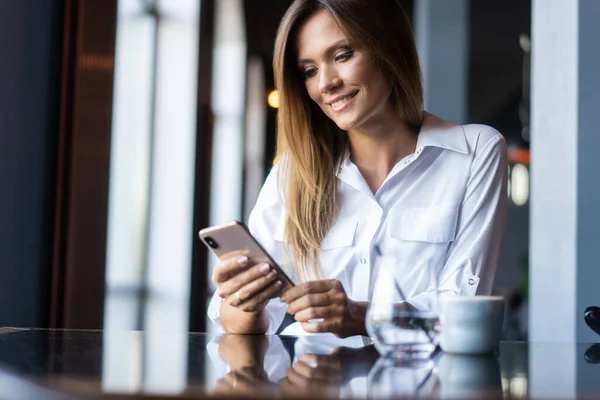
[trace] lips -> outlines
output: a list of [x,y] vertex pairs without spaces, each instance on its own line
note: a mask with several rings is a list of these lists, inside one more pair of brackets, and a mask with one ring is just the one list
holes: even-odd
[[334,101],[326,103],[333,109],[333,111],[338,112],[343,110],[351,100],[355,97],[358,92],[356,92],[334,99]]

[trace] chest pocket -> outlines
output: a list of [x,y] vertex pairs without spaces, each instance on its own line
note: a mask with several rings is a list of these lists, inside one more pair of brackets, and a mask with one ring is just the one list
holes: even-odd
[[456,236],[458,216],[458,207],[454,205],[446,204],[428,207],[408,209],[402,211],[391,220],[392,224],[390,228],[390,237],[404,241],[412,242],[445,243],[452,242]]
[[344,247],[353,246],[358,221],[354,219],[339,219],[334,224],[323,240],[322,247],[323,251]]
[[[353,245],[358,221],[353,219],[340,219],[335,222],[325,237],[322,244],[322,250],[327,250],[351,246]],[[285,221],[282,217],[277,226],[274,238],[276,241],[283,242],[284,238]]]
[[[354,244],[356,232],[358,225],[358,219],[338,219],[331,228],[323,240],[319,257],[320,273],[322,279],[339,279],[346,288],[348,281],[346,271],[347,264],[351,261],[353,254],[351,247]],[[282,243],[284,235],[284,221],[282,220],[278,225],[274,238]],[[312,275],[308,278],[317,279],[317,277]]]
[[319,259],[322,278],[339,280],[347,291],[352,290],[349,285],[348,266],[354,258],[354,253],[351,247],[354,245],[356,232],[359,220],[350,218],[343,218],[336,221],[323,240]]
[[398,283],[406,290],[406,295],[410,297],[431,289],[430,273],[435,273],[439,276],[443,269],[451,244],[456,238],[459,210],[457,205],[445,203],[433,206],[414,208],[399,209],[398,213],[389,217],[389,232],[399,268],[402,272]]

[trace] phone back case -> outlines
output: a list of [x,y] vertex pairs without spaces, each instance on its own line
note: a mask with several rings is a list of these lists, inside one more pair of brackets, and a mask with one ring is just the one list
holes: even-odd
[[216,226],[203,229],[199,232],[200,238],[219,259],[224,259],[233,256],[244,255],[248,257],[250,266],[260,263],[267,263],[278,270],[284,289],[289,285],[294,286],[292,281],[254,238],[244,224],[238,221],[232,221],[232,222]]

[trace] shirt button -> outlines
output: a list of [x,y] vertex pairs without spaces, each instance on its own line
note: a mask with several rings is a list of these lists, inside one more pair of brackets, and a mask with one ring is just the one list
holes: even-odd
[[475,284],[475,280],[471,278],[471,279],[468,280],[468,284],[470,285],[474,285]]
[[366,264],[367,260],[365,258],[361,258],[360,261],[361,264]]

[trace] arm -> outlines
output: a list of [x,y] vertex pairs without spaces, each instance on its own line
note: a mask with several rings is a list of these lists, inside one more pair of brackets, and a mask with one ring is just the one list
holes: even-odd
[[494,135],[480,135],[479,141],[471,168],[471,172],[462,201],[459,214],[457,234],[448,251],[446,261],[440,277],[439,286],[440,294],[472,295],[479,294],[486,295],[491,293],[505,229],[507,213],[507,199],[506,186],[508,169],[506,155],[506,145],[503,137],[494,131]]
[[[285,313],[285,305],[280,302],[278,298],[273,298],[279,290],[269,294],[269,298],[262,298],[260,302],[253,302],[250,307],[240,307],[237,303],[235,297],[228,299],[237,292],[246,300],[252,294],[246,289],[239,289],[242,285],[238,283],[225,288],[219,294],[219,286],[209,305],[207,314],[220,331],[232,333],[245,333],[252,334],[275,333],[283,320]],[[250,216],[248,227],[252,234],[275,260],[280,263],[281,243],[276,243],[274,238],[277,225],[283,216],[283,207],[281,197],[279,193],[278,164],[271,171],[262,189],[256,204]],[[229,276],[215,277],[213,281],[217,280],[224,281],[230,278]],[[277,277],[273,275],[272,280],[276,281]],[[242,278],[242,273],[237,276]],[[261,276],[258,272],[256,277]],[[247,279],[246,283],[252,281]],[[252,267],[249,271],[256,267]]]
[[267,312],[263,309],[252,312],[244,312],[223,302],[222,302],[219,312],[222,325],[227,333],[246,334],[263,334],[267,332],[269,327],[269,318]]
[[222,299],[219,308],[219,321],[226,333],[251,334],[265,334],[269,327],[269,320],[264,308],[270,299],[277,296],[282,286],[282,282],[277,279],[277,271],[273,269],[267,264],[248,265],[248,258],[244,256],[235,256],[219,262],[214,271],[212,279],[217,288],[215,295]]

